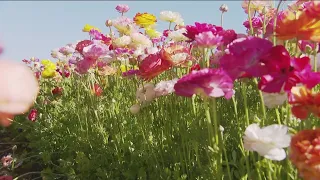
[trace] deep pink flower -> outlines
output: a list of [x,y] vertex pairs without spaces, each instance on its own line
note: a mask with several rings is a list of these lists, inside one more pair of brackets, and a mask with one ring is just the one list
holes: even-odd
[[315,49],[315,43],[310,41],[304,40],[299,40],[298,43],[299,48],[302,52],[306,53],[307,51],[307,47],[310,51],[311,50]]
[[28,115],[28,120],[29,120],[33,122],[35,122],[37,117],[38,112],[37,109],[31,109]]
[[270,41],[256,37],[249,37],[247,38],[236,39],[233,43],[229,45],[228,50],[229,48],[229,54],[223,55],[220,59],[220,65],[229,75],[234,80],[240,77],[244,74],[247,73],[255,77],[260,77],[268,72],[263,64],[261,63],[260,58],[263,54],[267,53],[272,47],[272,43]]
[[102,40],[102,36],[103,34],[97,30],[95,29],[91,29],[89,32],[90,37],[96,40]]
[[182,33],[191,40],[189,41],[191,41],[195,40],[195,36],[199,34],[199,33],[211,31],[213,35],[218,35],[216,34],[223,30],[222,27],[211,24],[195,22],[195,26],[187,25],[186,28],[187,33]]
[[117,5],[115,9],[120,13],[124,13],[128,12],[130,8],[129,7],[129,6],[124,4],[121,4]]
[[211,47],[215,47],[219,45],[220,45],[221,42],[223,37],[218,35],[212,35],[214,34],[210,31],[206,32],[203,32],[196,35],[195,36],[195,40],[197,45],[201,47],[205,47],[209,48]]
[[300,58],[290,57],[289,53],[284,46],[279,45],[272,48],[266,55],[261,58],[261,60],[266,66],[268,70],[268,74],[264,75],[261,79],[259,83],[259,89],[265,92],[270,93],[277,93],[283,90],[290,92],[293,87],[300,83],[305,84],[309,89],[312,88],[320,82],[320,74],[318,73],[312,72],[309,57],[304,57]]
[[171,30],[166,29],[166,30],[163,31],[163,36],[168,37],[168,34],[173,31]]
[[207,68],[198,71],[194,71],[184,76],[175,84],[174,88],[177,95],[183,96],[190,97],[194,94],[198,94],[204,97],[220,97],[224,96],[226,99],[230,99],[234,93],[233,88],[233,82],[231,78],[221,69],[211,69]]
[[76,63],[76,66],[75,71],[79,73],[80,74],[84,74],[88,72],[88,71],[91,67],[92,66],[94,65],[95,61],[96,60],[88,59],[84,59],[79,61]]
[[237,35],[234,30],[230,29],[228,30],[223,30],[218,33],[218,35],[223,37],[222,42],[223,42],[223,46],[226,46],[236,39],[237,39]]
[[88,46],[94,43],[92,42],[94,41],[88,40],[82,40],[84,41],[79,41],[81,42],[77,43],[76,48],[77,51],[82,54],[83,48]]
[[63,90],[63,88],[61,87],[56,87],[52,90],[52,94],[55,95],[61,95]]
[[[252,23],[252,27],[255,29],[261,29],[263,26],[263,18],[259,17],[252,17],[251,19]],[[247,20],[242,24],[248,29],[250,29],[250,25],[249,20]]]
[[130,70],[129,70],[125,72],[122,73],[122,76],[125,77],[129,77],[137,75],[139,72],[139,70],[136,70],[132,69]]

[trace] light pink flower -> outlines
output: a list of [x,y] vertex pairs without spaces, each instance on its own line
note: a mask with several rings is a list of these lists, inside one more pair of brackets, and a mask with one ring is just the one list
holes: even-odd
[[104,44],[99,42],[96,42],[93,44],[83,48],[83,53],[84,57],[92,59],[97,59],[102,56],[104,56],[108,54],[109,48],[108,46]]
[[222,39],[222,36],[212,35],[214,34],[210,31],[206,32],[203,32],[195,36],[195,40],[197,45],[201,47],[211,48],[217,46],[221,43]]
[[8,119],[12,119],[14,115],[23,113],[28,111],[37,96],[39,89],[37,80],[32,71],[26,66],[17,62],[12,61],[8,61],[0,60],[0,81],[1,85],[0,96],[0,125],[7,126],[12,122]]
[[120,13],[124,13],[128,12],[130,8],[129,7],[129,6],[124,4],[121,4],[117,5],[115,9]]
[[11,155],[5,155],[7,156],[3,156],[1,159],[2,165],[3,167],[7,167],[10,166],[13,160],[13,159]]
[[167,81],[162,81],[157,84],[156,85],[155,89],[154,89],[156,93],[156,96],[164,96],[172,93],[176,90],[174,90],[174,85],[177,83],[178,79],[177,78]]

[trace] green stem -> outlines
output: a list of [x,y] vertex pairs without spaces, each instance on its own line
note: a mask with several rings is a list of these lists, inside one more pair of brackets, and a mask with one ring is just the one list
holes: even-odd
[[253,27],[252,23],[251,14],[251,0],[249,0],[248,5],[248,17],[250,28],[250,35],[254,35]]
[[273,34],[273,45],[275,46],[277,44],[276,39],[276,30],[277,18],[281,3],[282,3],[282,0],[280,0],[277,6],[277,7],[274,19]]

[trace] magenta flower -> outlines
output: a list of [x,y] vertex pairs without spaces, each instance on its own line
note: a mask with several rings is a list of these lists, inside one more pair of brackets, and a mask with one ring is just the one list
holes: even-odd
[[[263,25],[263,18],[259,17],[254,17],[252,18],[251,19],[252,23],[252,27],[255,29],[262,29]],[[250,29],[250,25],[249,20],[247,20],[242,24],[248,29]]]
[[79,74],[83,74],[87,73],[90,68],[94,65],[95,61],[95,60],[90,59],[86,58],[88,59],[84,59],[77,62],[76,65],[75,71],[79,73]]
[[124,4],[121,4],[117,5],[115,9],[120,13],[124,13],[128,12],[130,8],[129,7],[129,6]]
[[299,48],[302,52],[306,53],[308,51],[315,49],[315,47],[316,47],[314,42],[309,41],[305,40],[299,40],[298,43]]
[[186,28],[187,33],[182,33],[192,41],[195,40],[195,36],[199,34],[199,33],[211,31],[213,35],[218,35],[216,34],[223,30],[222,27],[213,25],[214,24],[201,23],[197,22],[196,21],[195,26],[187,25]]
[[102,33],[95,29],[91,29],[89,32],[90,37],[96,40],[102,40]]
[[226,54],[220,58],[220,65],[229,75],[234,80],[240,77],[245,74],[249,74],[255,77],[260,77],[266,74],[267,70],[260,60],[260,57],[269,51],[273,46],[271,42],[267,40],[256,37],[250,37],[246,38],[236,39],[232,44],[230,44],[228,48],[230,54]]
[[130,70],[129,70],[125,72],[122,73],[122,76],[125,77],[131,77],[137,75],[139,72],[139,70],[136,70],[132,69]]
[[296,57],[291,58],[289,53],[284,46],[279,45],[272,48],[265,56],[261,58],[262,61],[266,66],[268,70],[268,74],[264,75],[261,79],[259,83],[259,90],[269,93],[277,93],[283,90],[289,92],[290,92],[293,87],[300,83],[306,85],[309,89],[320,83],[320,74],[318,73],[312,72],[311,66],[309,62],[310,61],[309,57],[295,58]]
[[223,46],[226,46],[236,39],[237,39],[237,35],[234,30],[230,29],[228,30],[223,30],[218,33],[218,35],[223,37],[222,42],[223,42]]
[[182,96],[190,97],[194,94],[198,94],[204,97],[220,97],[224,96],[226,99],[230,99],[234,93],[233,86],[233,82],[231,78],[221,69],[210,69],[206,68],[198,71],[194,71],[184,76],[175,84],[174,88],[177,95]]
[[201,47],[204,47],[209,48],[214,47],[220,45],[220,44],[222,40],[222,36],[214,35],[212,35],[214,34],[210,31],[206,32],[203,32],[196,35],[195,36],[195,40],[197,45]]

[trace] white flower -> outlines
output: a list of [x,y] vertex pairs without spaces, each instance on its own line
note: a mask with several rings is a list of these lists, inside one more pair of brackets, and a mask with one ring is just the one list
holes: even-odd
[[154,90],[154,85],[150,83],[148,83],[143,86],[144,87],[139,87],[136,93],[136,97],[139,101],[139,102],[143,103],[150,102],[154,99],[155,99],[156,95],[156,92]]
[[274,125],[267,126],[261,129],[258,124],[252,124],[247,127],[247,128],[245,132],[245,136],[243,137],[244,141],[244,148],[247,150],[252,151],[256,151],[259,155],[263,156],[268,159],[280,161],[286,158],[286,154],[284,148],[288,147],[290,145],[291,137],[287,132],[288,130],[287,126],[274,124]]
[[152,42],[149,38],[142,34],[138,33],[133,33],[130,35],[131,39],[131,45],[136,48],[143,48],[150,47],[152,46]]
[[124,47],[130,44],[131,42],[131,38],[132,37],[128,36],[125,35],[120,37],[116,39],[115,39],[114,43],[116,47]]
[[288,98],[286,93],[268,93],[262,92],[262,95],[264,100],[264,104],[269,108],[273,108],[279,105],[282,105]]
[[179,29],[175,31],[170,32],[168,35],[168,39],[172,40],[176,42],[179,42],[184,41],[189,39],[187,37],[182,34],[185,33],[186,33],[186,29],[184,28],[180,28],[182,29]]
[[164,11],[160,12],[160,19],[164,21],[171,22],[173,22],[179,25],[183,25],[183,20],[180,13],[176,12],[168,11]]
[[146,54],[151,55],[149,54],[154,54],[158,53],[159,49],[156,47],[149,47],[147,48],[146,49]]
[[168,81],[162,81],[157,84],[154,90],[155,90],[156,94],[156,96],[164,96],[169,94],[175,92],[174,87],[175,83],[176,84],[178,80],[178,78],[173,79]]

